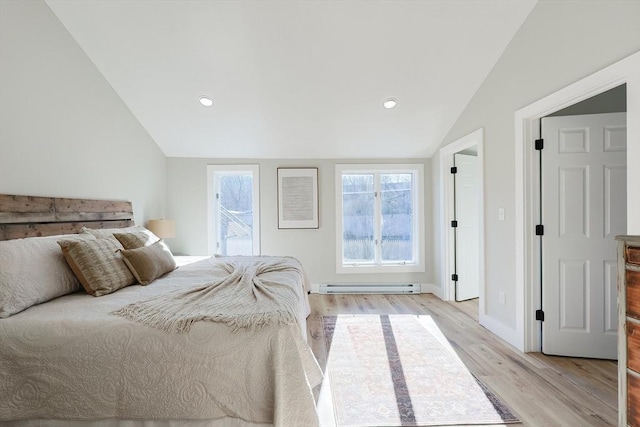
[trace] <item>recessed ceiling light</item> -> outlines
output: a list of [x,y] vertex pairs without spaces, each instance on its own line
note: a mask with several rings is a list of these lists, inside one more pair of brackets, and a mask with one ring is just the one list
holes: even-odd
[[210,98],[206,96],[200,96],[199,101],[201,104],[202,105],[206,107],[211,107],[213,104],[213,100]]
[[387,98],[383,103],[384,108],[389,109],[393,109],[397,104],[397,100],[394,98]]

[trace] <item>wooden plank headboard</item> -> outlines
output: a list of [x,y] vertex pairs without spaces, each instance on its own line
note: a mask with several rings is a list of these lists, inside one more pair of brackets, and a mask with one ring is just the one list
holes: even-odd
[[78,233],[83,226],[96,229],[105,228],[120,228],[134,225],[132,206],[131,202],[121,201],[98,200],[63,198],[10,195],[0,194],[0,240],[7,240],[19,238]]

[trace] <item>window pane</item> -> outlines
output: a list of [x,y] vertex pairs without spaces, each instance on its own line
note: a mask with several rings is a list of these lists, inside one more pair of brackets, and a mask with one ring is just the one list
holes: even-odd
[[219,227],[220,245],[218,253],[222,255],[253,255],[253,213],[252,209],[253,203],[252,197],[253,193],[253,176],[250,172],[245,174],[221,174],[220,178],[219,205]]
[[343,174],[342,179],[343,207],[343,262],[373,262],[375,253],[374,236],[374,202],[374,176],[370,174]]
[[381,175],[381,194],[382,228],[381,236],[382,246],[382,261],[413,261],[413,199],[412,195],[413,177],[412,173],[390,173]]

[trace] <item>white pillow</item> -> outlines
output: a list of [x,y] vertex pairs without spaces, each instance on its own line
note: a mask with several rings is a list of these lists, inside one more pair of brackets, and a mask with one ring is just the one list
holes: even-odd
[[82,288],[79,282],[65,260],[57,241],[63,238],[67,240],[79,240],[96,239],[90,235],[59,235],[57,236],[39,237],[0,241],[0,318],[5,318],[24,310],[34,305],[48,301],[54,298],[75,292]]

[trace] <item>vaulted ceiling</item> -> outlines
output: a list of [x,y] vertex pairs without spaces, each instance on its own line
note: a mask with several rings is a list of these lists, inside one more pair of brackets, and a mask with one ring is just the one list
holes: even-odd
[[[398,158],[431,157],[536,3],[528,0],[304,1],[47,0],[47,4],[167,156],[184,157],[246,158]],[[397,107],[387,110],[381,105],[386,98],[397,98]],[[197,99],[204,94],[215,102],[211,107],[202,107]]]

